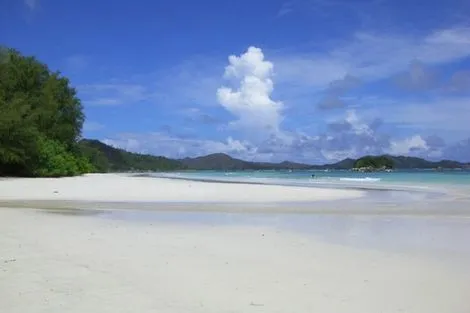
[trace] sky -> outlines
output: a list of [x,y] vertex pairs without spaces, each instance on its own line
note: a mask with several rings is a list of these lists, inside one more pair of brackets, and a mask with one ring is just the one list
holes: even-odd
[[0,44],[17,49],[25,55],[32,55],[69,78],[83,104],[86,116],[83,135],[130,151],[182,158],[221,152],[250,161],[278,161],[289,160],[314,164],[332,162],[348,157],[359,157],[366,154],[387,154],[417,156],[432,160],[451,159],[470,162],[470,14],[470,2],[466,0],[291,0],[198,0],[73,1],[53,0],[0,0]]

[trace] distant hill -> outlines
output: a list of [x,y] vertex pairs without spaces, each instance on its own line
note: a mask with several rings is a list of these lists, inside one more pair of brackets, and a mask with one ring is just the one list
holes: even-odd
[[319,165],[314,165],[284,161],[280,163],[258,162],[250,162],[235,158],[223,153],[218,153],[194,158],[187,158],[178,160],[188,169],[201,170],[266,170],[271,169],[275,170],[288,169],[295,169],[302,170],[315,169],[319,170],[326,169],[341,169],[345,170],[354,168],[358,161],[370,158],[380,158],[392,160],[393,166],[386,166],[398,169],[423,169],[444,168],[448,169],[461,168],[470,168],[470,163],[464,163],[448,160],[444,160],[436,162],[426,160],[421,158],[413,157],[384,155],[382,156],[365,156],[359,159],[347,158],[335,163]]
[[[352,169],[359,159],[355,159],[347,158],[335,163],[319,165],[313,165],[284,161],[279,163],[259,162],[251,162],[235,158],[223,153],[218,153],[192,158],[176,159],[172,159],[161,156],[133,153],[107,145],[97,140],[83,139],[79,145],[81,151],[91,162],[99,172],[124,171],[166,171],[190,169],[191,170],[280,170],[287,169],[302,170],[315,169],[319,170],[326,169],[341,169],[345,170]],[[422,169],[445,168],[449,169],[462,168],[470,168],[470,163],[465,163],[449,160],[444,160],[436,162],[414,157],[384,155],[383,157],[392,160],[394,169]],[[370,157],[365,155],[362,159]]]
[[284,169],[310,169],[314,167],[311,165],[303,164],[286,161],[279,163],[257,162],[251,162],[237,159],[223,153],[217,153],[204,156],[192,158],[187,158],[179,160],[183,165],[189,169],[200,170],[251,170]]
[[343,169],[341,170],[349,169],[353,168],[356,161],[355,159],[347,158],[345,159],[335,163],[329,164],[319,165],[315,165],[314,168],[317,169],[339,169],[337,170]]
[[156,156],[144,154],[133,153],[107,145],[97,140],[82,139],[79,143],[80,150],[91,162],[99,172],[139,171],[168,171],[181,169],[185,169],[185,166],[179,161],[160,156]]
[[444,168],[448,169],[463,168],[470,168],[470,163],[464,163],[448,160],[444,160],[435,162],[416,157],[398,156],[385,155],[381,156],[365,156],[359,159],[347,158],[338,162],[334,163],[319,165],[314,165],[284,161],[280,163],[256,162],[250,162],[234,158],[226,154],[220,153],[193,158],[187,158],[179,160],[187,169],[202,170],[263,170],[272,169],[276,170],[285,169],[298,169],[300,170],[315,169],[319,170],[324,169],[341,169],[345,170],[354,168],[358,160],[371,157],[376,158],[385,157],[393,162],[393,168],[400,169],[423,169]]
[[245,161],[233,158],[223,153],[210,154],[210,155],[192,158],[187,158],[179,160],[183,165],[190,169],[201,170],[219,169],[222,170],[240,170],[247,169],[251,168],[250,163]]
[[400,156],[390,156],[386,156],[393,161],[395,168],[404,169],[411,169],[416,168],[421,169],[444,168],[450,169],[459,168],[466,168],[470,166],[470,163],[463,163],[455,161],[449,160],[443,160],[435,162],[426,160],[421,158],[414,157]]

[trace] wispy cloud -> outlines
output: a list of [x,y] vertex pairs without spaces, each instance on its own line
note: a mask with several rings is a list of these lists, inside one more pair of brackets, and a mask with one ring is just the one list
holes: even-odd
[[90,84],[77,86],[78,93],[82,97],[84,104],[95,105],[113,105],[134,104],[149,99],[154,95],[144,86],[136,84],[109,83],[107,84]]
[[459,93],[470,93],[470,70],[462,70],[454,73],[451,78],[449,83],[445,88],[447,91]]
[[365,81],[374,81],[387,78],[409,69],[410,62],[416,61],[424,66],[444,64],[464,59],[470,55],[470,27],[451,27],[430,32],[423,36],[408,34],[378,34],[370,32],[357,32],[349,39],[339,44],[334,42],[324,44],[326,51],[311,53],[296,53],[274,52],[273,62],[276,66],[276,73],[277,83],[291,85],[303,88],[308,87],[312,90],[319,90],[327,88],[332,81],[341,79],[348,74],[355,76]]
[[32,11],[33,11],[37,8],[38,4],[39,1],[37,0],[24,0],[24,3],[27,8]]
[[368,79],[379,79],[391,76],[406,68],[414,60],[418,60],[424,64],[435,65],[456,61],[464,58],[470,56],[470,28],[466,27],[455,27],[434,31],[423,37],[406,35],[395,35],[387,36],[368,33],[357,33],[352,42],[341,48],[334,49],[331,53],[351,66],[351,71],[360,77]]
[[105,126],[103,124],[96,122],[90,121],[86,121],[83,126],[83,131],[87,132],[91,132],[100,130],[104,129]]
[[277,14],[277,17],[282,17],[294,11],[294,7],[295,1],[288,1],[284,3],[283,3]]
[[442,153],[442,157],[444,158],[451,159],[455,159],[467,161],[467,162],[470,161],[470,138],[468,138],[460,141],[445,148]]
[[87,56],[79,54],[75,54],[67,57],[64,60],[66,70],[67,69],[71,71],[80,71],[86,69],[89,64],[89,59]]
[[220,73],[224,66],[224,57],[193,57],[173,66],[160,70],[152,70],[114,78],[107,81],[96,82],[76,87],[84,98],[84,103],[100,105],[131,104],[144,101],[160,106],[178,109],[199,106],[213,107],[218,106],[215,91],[220,87],[222,80]]
[[181,113],[184,117],[186,121],[190,123],[197,123],[207,125],[219,125],[225,123],[222,119],[210,114],[206,113],[199,108],[191,107],[190,108],[186,108],[182,110],[181,109]]
[[395,79],[397,86],[405,90],[414,91],[423,91],[431,89],[437,85],[437,74],[433,71],[425,66],[419,61],[413,60],[410,64],[408,68],[405,72],[399,74]]
[[331,82],[326,90],[326,94],[322,100],[318,104],[318,108],[323,109],[331,109],[342,108],[346,106],[345,100],[341,98],[346,95],[349,91],[358,87],[361,83],[360,79],[351,75],[345,75],[344,78],[337,80]]
[[197,139],[198,138],[180,138],[167,133],[157,132],[151,133],[133,133],[119,134],[114,137],[102,139],[105,143],[131,151],[136,152],[157,154],[175,158],[182,158],[188,156],[197,156],[210,153],[228,153],[235,156],[248,157],[256,155],[256,147],[245,141],[235,140],[231,136],[222,141]]
[[469,130],[468,119],[470,115],[470,96],[462,97],[437,97],[431,100],[416,101],[408,101],[405,103],[399,103],[401,100],[395,100],[393,105],[381,106],[379,102],[376,108],[368,109],[369,114],[373,114],[383,116],[388,123],[394,123],[408,125],[415,128],[427,129],[440,132],[452,131],[459,132],[465,132]]

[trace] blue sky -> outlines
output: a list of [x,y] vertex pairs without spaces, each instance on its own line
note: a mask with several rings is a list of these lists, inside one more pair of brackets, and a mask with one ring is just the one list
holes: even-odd
[[463,0],[434,1],[374,0],[323,0],[153,1],[149,0],[125,1],[0,0],[0,43],[17,49],[27,55],[33,55],[70,79],[84,105],[87,118],[83,133],[84,137],[93,138],[133,151],[176,157],[193,156],[219,152],[250,160],[280,161],[285,159],[313,163],[321,163],[368,154],[386,153],[419,156],[431,159],[447,158],[470,161],[470,16],[470,2]]

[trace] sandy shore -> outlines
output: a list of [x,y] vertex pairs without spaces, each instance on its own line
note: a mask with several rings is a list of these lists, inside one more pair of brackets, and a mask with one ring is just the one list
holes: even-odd
[[355,190],[348,190],[278,186],[196,182],[159,178],[136,177],[114,174],[94,174],[79,177],[52,179],[13,179],[0,181],[0,201],[15,200],[51,200],[74,201],[109,202],[178,202],[253,203],[303,202],[326,200],[349,199],[361,197],[363,192]]
[[133,222],[89,216],[67,216],[48,213],[38,210],[0,209],[0,311],[8,313],[43,312],[202,312],[206,313],[241,312],[283,312],[362,313],[366,312],[467,313],[470,309],[470,275],[460,268],[427,258],[396,253],[368,250],[323,243],[308,237],[268,227],[240,226],[208,226],[150,222]]
[[55,209],[91,209],[104,210],[131,209],[161,211],[187,211],[253,213],[289,213],[357,215],[441,216],[470,217],[470,199],[466,197],[445,196],[441,198],[428,198],[426,194],[398,192],[370,191],[347,189],[337,189],[232,183],[202,182],[163,178],[138,177],[121,174],[93,174],[79,177],[54,179],[8,179],[0,180],[0,207]]

